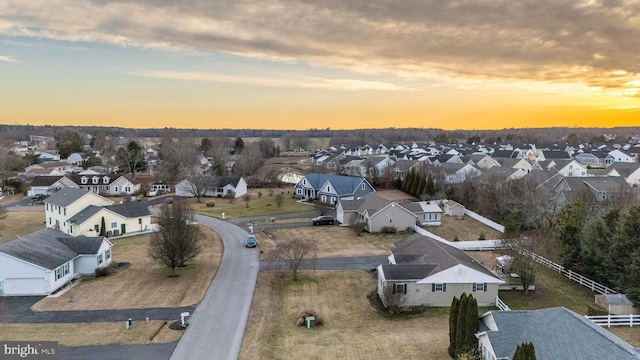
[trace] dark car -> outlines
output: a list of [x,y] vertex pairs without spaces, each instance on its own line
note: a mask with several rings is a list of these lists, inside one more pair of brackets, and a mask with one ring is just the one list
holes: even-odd
[[43,201],[47,196],[43,194],[37,194],[31,197],[32,202],[33,201]]
[[253,235],[249,235],[246,240],[245,245],[245,247],[250,248],[256,247],[257,245],[257,241],[255,236]]
[[331,216],[319,216],[317,217],[312,219],[312,223],[317,226],[320,225],[333,225],[334,223],[334,218]]

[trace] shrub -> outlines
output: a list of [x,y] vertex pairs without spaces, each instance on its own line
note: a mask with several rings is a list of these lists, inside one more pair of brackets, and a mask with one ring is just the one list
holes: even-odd
[[460,241],[459,237],[456,235],[453,240],[455,242],[456,242]]
[[486,240],[486,235],[483,233],[482,232],[479,236],[478,240]]
[[391,233],[395,233],[397,232],[397,228],[394,226],[385,226],[381,229],[381,233],[386,233],[384,234]]
[[356,221],[351,226],[356,235],[359,236],[364,232],[366,225],[366,223],[362,221]]
[[174,200],[171,196],[169,199],[168,197],[165,201],[165,204],[173,204]]
[[597,304],[590,304],[588,305],[587,314],[589,316],[597,316],[608,315],[608,310],[601,306]]
[[118,266],[117,262],[111,262],[111,263],[105,266],[97,267],[94,272],[96,277],[102,277],[107,276],[116,271],[116,270]]
[[208,200],[210,201],[206,201],[206,203],[205,203],[207,208],[211,208],[215,207],[216,204],[214,200]]
[[258,196],[260,199],[263,195],[264,194],[260,191],[258,191]]
[[305,321],[306,317],[311,316],[315,317],[315,324],[316,326],[320,326],[324,324],[324,322],[322,318],[317,312],[310,310],[304,310],[306,311],[302,311],[296,322],[297,327],[298,326],[305,326]]

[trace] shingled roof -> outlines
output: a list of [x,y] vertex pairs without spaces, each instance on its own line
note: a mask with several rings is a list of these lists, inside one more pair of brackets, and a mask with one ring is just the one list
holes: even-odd
[[56,230],[46,228],[7,243],[0,245],[0,252],[42,267],[46,269],[52,270],[60,266],[82,254],[96,254],[104,239],[103,237],[77,237],[75,238]]
[[640,359],[640,354],[633,347],[584,317],[563,307],[557,307],[548,309],[516,311],[492,311],[483,315],[482,318],[491,315],[498,330],[490,330],[485,326],[481,326],[480,332],[485,330],[497,358],[512,358],[518,345],[524,342],[533,342],[537,358],[542,359],[599,359],[636,360]]
[[70,223],[77,224],[81,224],[103,209],[109,210],[126,218],[134,218],[146,216],[150,216],[151,214],[149,209],[146,203],[134,201],[135,202],[129,202],[101,207],[93,205],[88,206],[76,214],[68,220]]
[[44,203],[50,203],[57,206],[66,207],[81,198],[85,195],[89,193],[88,191],[75,188],[66,187],[61,189],[46,199]]

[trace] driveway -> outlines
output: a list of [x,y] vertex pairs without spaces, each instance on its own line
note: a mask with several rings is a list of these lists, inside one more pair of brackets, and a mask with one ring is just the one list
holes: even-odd
[[189,325],[170,358],[174,360],[193,359],[237,359],[243,338],[247,320],[251,305],[259,268],[259,248],[248,249],[243,246],[248,232],[228,222],[204,216],[196,215],[195,219],[199,224],[210,227],[220,235],[224,244],[224,254],[218,272],[203,299],[189,319]]
[[[379,256],[365,256],[355,257],[333,258],[321,258],[314,260],[304,260],[300,268],[302,270],[370,270],[375,269],[379,264],[388,264],[388,256],[384,255]],[[278,261],[260,260],[260,271],[281,270],[288,270],[287,264],[282,261]]]

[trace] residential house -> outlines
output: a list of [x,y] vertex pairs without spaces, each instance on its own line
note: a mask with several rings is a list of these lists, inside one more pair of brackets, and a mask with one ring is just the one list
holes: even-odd
[[464,216],[465,208],[464,206],[452,200],[449,200],[444,203],[443,208],[444,206],[444,214],[451,216],[461,217]]
[[634,157],[628,154],[621,150],[617,149],[610,151],[605,159],[605,164],[608,166],[616,162],[632,163],[635,161]]
[[28,191],[28,196],[44,195],[47,196],[51,195],[61,189],[66,187],[79,188],[77,184],[67,176],[57,175],[59,176],[38,176],[34,177],[30,184],[30,188]]
[[[229,176],[224,177],[214,177],[209,185],[203,192],[205,197],[225,197],[232,194],[234,198],[238,198],[247,194],[247,183],[243,177]],[[195,185],[187,179],[185,179],[175,185],[175,192],[176,196],[189,197],[194,197],[194,191]]]
[[162,181],[158,181],[150,184],[149,196],[155,196],[159,194],[171,192],[172,188],[170,184],[168,183],[163,183]]
[[73,153],[71,154],[70,154],[66,161],[71,165],[82,166],[84,159],[81,153]]
[[50,174],[54,171],[57,173],[53,175],[61,174],[60,175],[83,169],[76,166],[67,163],[63,161],[53,161],[49,162],[45,162],[31,165],[25,168],[25,172],[28,173],[30,172],[35,173],[33,170],[45,170]]
[[441,216],[443,211],[437,203],[433,202],[422,201],[420,202],[413,202],[403,205],[409,210],[416,215],[417,220],[417,224],[421,226],[441,226]]
[[43,229],[4,244],[0,245],[0,295],[48,295],[62,287],[79,274],[92,274],[97,267],[106,266],[112,262],[111,251],[112,244],[104,237],[73,237],[52,229]]
[[605,171],[604,175],[609,176],[616,176],[624,178],[630,186],[636,187],[640,186],[640,163],[629,163],[615,162],[608,167]]
[[404,180],[404,178],[407,174],[412,168],[417,167],[415,166],[422,163],[416,160],[399,160],[393,164],[393,175],[394,179]]
[[141,185],[139,180],[134,178],[132,174],[119,175],[113,174],[96,174],[90,175],[85,173],[85,175],[76,175],[73,177],[80,189],[93,192],[93,193],[107,195],[116,196],[126,194],[132,195],[137,193],[140,191]]
[[502,158],[497,161],[501,166],[516,169],[521,169],[528,173],[534,168],[534,164],[541,168],[538,164],[540,163],[536,161],[531,161],[523,159]]
[[478,168],[470,164],[452,163],[445,163],[435,167],[439,172],[443,173],[444,177],[444,182],[447,184],[458,184],[462,183],[471,178],[481,175],[483,173]]
[[515,168],[500,166],[502,167],[493,167],[485,170],[482,174],[483,177],[490,179],[493,181],[501,181],[516,180],[521,178],[527,175],[527,172],[524,170],[519,168]]
[[588,176],[587,167],[575,160],[565,160],[567,161],[560,160],[556,160],[558,172],[565,177],[584,177]]
[[48,150],[41,152],[38,157],[40,161],[46,162],[51,161],[60,161],[61,159],[60,155],[58,150]]
[[310,200],[318,199],[320,202],[331,205],[335,205],[341,200],[349,200],[358,199],[367,194],[375,192],[375,190],[366,179],[359,177],[353,177],[328,174],[310,173],[303,177],[294,187],[294,196],[301,199]]
[[596,167],[597,168],[605,166],[605,160],[608,154],[607,152],[595,149],[592,151],[585,151],[575,154],[574,159],[584,166]]
[[537,359],[601,359],[634,360],[640,359],[640,353],[630,345],[585,317],[563,307],[545,309],[509,311],[493,310],[480,316],[480,328],[477,334],[480,354],[484,360],[505,359],[513,359],[517,346],[523,343],[533,342]]
[[360,176],[360,165],[365,159],[360,157],[348,155],[338,161],[339,171],[340,175],[356,176]]
[[406,208],[397,203],[382,198],[374,194],[367,194],[356,200],[340,200],[336,208],[336,217],[339,222],[348,224],[355,216],[355,221],[360,221],[365,223],[365,230],[371,233],[376,233],[380,232],[386,227],[391,227],[401,231],[414,227],[416,223],[416,215]]
[[498,286],[504,282],[491,271],[462,251],[447,244],[426,236],[415,234],[395,243],[388,264],[384,264],[377,267],[378,284],[378,294],[386,305],[385,289],[390,285],[394,294],[405,294],[404,301],[405,306],[420,306],[443,307],[450,306],[454,297],[460,297],[463,293],[472,294],[476,299],[479,306],[494,306],[498,292]]
[[99,206],[104,206],[113,205],[112,201],[94,193],[84,190],[70,187],[66,187],[61,189],[49,197],[44,200],[45,208],[45,219],[47,228],[54,228],[61,231],[66,234],[70,234],[70,224],[67,220],[90,205]]
[[487,169],[496,166],[501,166],[501,164],[495,159],[492,156],[484,154],[480,155],[481,154],[473,154],[463,157],[463,161],[468,164],[477,166],[477,168],[482,169]]
[[395,161],[392,157],[386,157],[372,156],[360,163],[360,174],[362,177],[366,177],[370,178],[379,177],[383,175],[386,169],[392,167]]
[[554,198],[558,207],[562,207],[568,203],[573,203],[580,200],[590,203],[596,203],[615,199],[617,197],[627,197],[630,188],[627,182],[621,177],[609,176],[595,176],[591,177],[577,178],[566,177],[556,183],[552,190],[556,194]]
[[73,236],[97,236],[102,232],[101,225],[104,218],[105,229],[104,232],[107,237],[118,236],[134,233],[142,233],[151,231],[151,213],[145,202],[134,201],[119,204],[104,206],[100,206],[90,205],[68,219],[69,227],[69,234]]

